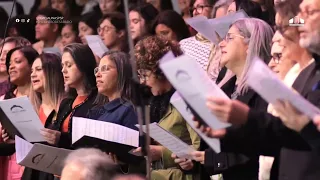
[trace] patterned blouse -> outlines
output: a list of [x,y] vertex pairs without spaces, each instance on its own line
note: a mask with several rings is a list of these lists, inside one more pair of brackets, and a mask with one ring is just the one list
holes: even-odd
[[183,52],[197,61],[201,66],[208,74],[213,81],[216,81],[217,78],[220,70],[219,65],[221,55],[220,50],[220,49],[208,40],[199,34],[196,34],[198,35],[188,38],[184,39],[180,41],[180,46]]

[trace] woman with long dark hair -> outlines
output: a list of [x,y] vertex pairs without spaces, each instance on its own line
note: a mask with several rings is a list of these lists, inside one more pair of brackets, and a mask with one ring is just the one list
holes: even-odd
[[51,136],[47,136],[47,141],[51,142],[51,144],[64,148],[70,148],[71,144],[72,120],[73,117],[87,117],[89,109],[91,108],[97,94],[96,83],[94,72],[96,65],[95,57],[89,46],[77,43],[67,45],[64,49],[62,57],[62,72],[64,80],[64,84],[69,94],[68,97],[61,102],[59,108],[56,118],[47,119],[45,126],[52,124],[51,129],[55,130],[50,130]]
[[176,12],[172,10],[165,10],[167,11],[160,12],[156,18],[155,19],[152,28],[152,34],[156,35],[161,36],[170,40],[173,40],[178,42],[189,37],[190,37],[190,32],[187,25],[182,17]]
[[[63,77],[61,71],[62,68],[61,63],[61,58],[55,54],[43,53],[33,62],[31,72],[31,81],[32,89],[30,93],[30,99],[33,105],[35,110],[38,114],[40,120],[45,126],[47,119],[55,116],[58,111],[59,106],[65,95],[63,80]],[[22,179],[25,180],[53,180],[53,175],[48,173],[42,172],[26,167],[24,171]],[[41,130],[41,133],[47,141],[48,144],[55,144],[50,137],[50,136],[56,132],[51,130],[53,124],[47,124],[44,129]]]
[[[38,55],[37,51],[30,46],[24,47],[17,47],[9,51],[6,58],[6,65],[9,76],[10,84],[11,87],[7,93],[0,98],[2,99],[8,99],[25,96],[29,96],[31,83],[30,77],[31,71],[31,67],[34,61]],[[7,134],[2,127],[1,135],[2,135],[1,141],[4,141],[8,144],[0,143],[5,146],[1,146],[1,151],[3,154],[10,155],[4,163],[3,161],[4,167],[6,170],[4,173],[5,179],[12,179],[15,177],[21,178],[23,171],[23,167],[17,164],[16,160],[15,151],[14,140],[10,140]]]

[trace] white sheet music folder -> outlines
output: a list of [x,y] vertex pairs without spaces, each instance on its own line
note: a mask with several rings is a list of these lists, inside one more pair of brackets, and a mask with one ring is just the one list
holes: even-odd
[[230,124],[219,121],[215,115],[211,113],[211,112],[206,105],[207,99],[208,96],[212,96],[225,98],[230,99],[209,77],[206,73],[195,60],[190,57],[186,55],[182,55],[172,60],[160,61],[160,67],[168,79],[182,97],[201,118],[208,126],[214,129],[221,129],[230,126]]
[[23,96],[25,97],[21,97],[0,101],[0,120],[2,125],[13,139],[15,135],[17,135],[23,138],[29,142],[45,142],[44,137],[40,134],[40,130],[44,127],[40,120],[31,103],[27,96]]
[[72,143],[74,143],[80,139],[84,136],[88,136],[108,141],[115,142],[121,144],[137,147],[139,146],[139,132],[135,130],[116,124],[107,122],[77,117],[73,117],[72,128]]
[[308,116],[308,117],[313,118],[315,115],[320,114],[320,110],[315,106],[305,99],[299,94],[290,89],[277,77],[275,73],[271,71],[267,65],[260,59],[256,57],[253,64],[249,69],[247,82],[249,86],[253,89],[263,98],[269,103],[274,104],[278,100],[287,100],[296,108],[300,111]]
[[71,151],[72,150],[63,149],[42,144],[34,144],[34,145],[28,142],[17,136],[15,136],[16,159],[18,164],[34,169],[52,174],[58,175],[62,175],[61,174],[63,167],[64,161],[67,156]]
[[[153,123],[149,125],[150,136],[156,141],[169,150],[173,153],[177,155],[178,157],[183,158],[192,159],[192,156],[189,154],[191,153],[194,151],[195,151],[191,146],[187,144],[171,133],[161,127],[156,123]],[[146,127],[147,126],[143,125],[142,129],[145,133],[146,131]],[[137,124],[136,127],[140,128],[139,124],[138,126]]]
[[190,111],[187,105],[177,92],[175,92],[172,97],[171,96],[170,102],[180,113],[188,124],[192,127],[203,140],[217,153],[221,153],[220,140],[215,138],[210,138],[207,136],[200,130],[195,127],[193,119],[194,116],[193,115]]

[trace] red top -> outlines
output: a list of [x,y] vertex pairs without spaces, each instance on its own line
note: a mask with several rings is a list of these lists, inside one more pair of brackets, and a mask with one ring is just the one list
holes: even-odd
[[44,112],[42,106],[40,106],[39,111],[39,117],[43,125],[45,125],[45,124],[47,117]]
[[[86,96],[77,96],[72,105],[72,109],[73,109],[78,105],[84,102],[84,100],[88,97]],[[70,113],[66,119],[63,124],[62,131],[63,132],[68,132],[68,127],[70,119],[71,113]]]

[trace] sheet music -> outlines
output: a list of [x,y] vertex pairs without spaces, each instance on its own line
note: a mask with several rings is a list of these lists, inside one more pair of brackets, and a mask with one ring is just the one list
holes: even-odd
[[179,5],[178,0],[171,0],[172,6],[174,11],[176,11],[180,16],[181,12],[181,9]]
[[85,37],[88,43],[88,45],[94,54],[95,54],[101,58],[102,58],[103,54],[108,51],[108,49],[103,42],[100,36],[98,35],[86,35]]
[[300,111],[308,116],[308,117],[313,118],[315,115],[320,114],[320,110],[315,106],[305,99],[299,94],[288,88],[268,67],[261,59],[257,58],[249,69],[247,82],[249,86],[257,92],[263,98],[269,103],[274,104],[278,100],[287,100],[295,107]]
[[207,74],[194,59],[186,55],[183,55],[178,57],[171,61],[165,61],[167,62],[160,61],[160,67],[166,76],[167,78],[179,93],[187,102],[207,124],[209,126],[214,129],[221,129],[230,126],[230,124],[219,121],[215,115],[211,113],[211,112],[206,105],[207,99],[208,96],[212,96],[225,98],[229,99],[227,95],[213,82]]
[[41,144],[34,144],[34,145],[28,142],[17,136],[15,136],[15,140],[16,152],[17,163],[23,166],[24,166],[41,171],[57,175],[61,175],[64,160],[68,155],[71,151],[72,150],[63,149],[45,145]]
[[[168,149],[173,153],[177,155],[178,157],[183,158],[192,159],[192,156],[189,154],[191,153],[194,151],[195,151],[191,146],[187,144],[171,133],[167,131],[161,127],[156,123],[153,123],[149,125],[149,129],[150,135],[153,139]],[[147,126],[143,125],[143,131],[146,132],[146,127]],[[139,124],[138,126],[137,124],[136,127],[140,128]]]
[[249,16],[242,10],[240,10],[236,12],[219,18],[209,19],[208,22],[213,31],[216,31],[221,38],[224,38],[226,35],[231,25],[236,21],[242,18],[246,18]]
[[77,117],[73,117],[72,132],[72,143],[74,143],[78,140],[82,138],[84,136],[88,136],[101,139],[104,140],[118,143],[132,146],[137,147],[139,146],[139,132],[135,130],[116,124],[107,122]]
[[196,128],[194,124],[193,117],[194,117],[190,110],[189,111],[187,105],[184,101],[176,91],[171,98],[170,101],[170,102],[180,113],[186,121],[197,133],[216,153],[221,153],[220,140],[215,138],[210,138],[203,133],[197,128]]
[[218,38],[216,33],[213,29],[212,25],[209,22],[207,18],[208,17],[201,16],[198,16],[194,17],[186,19],[186,23],[187,23],[199,33],[207,39],[211,41],[213,43],[217,45],[219,42],[219,38]]
[[43,129],[44,127],[40,120],[31,103],[28,98],[29,97],[23,96],[25,97],[20,97],[6,100],[0,101],[0,107],[5,114],[16,129],[20,132],[24,139],[28,141],[29,142],[45,142],[45,141],[44,137],[40,134],[40,129]]

